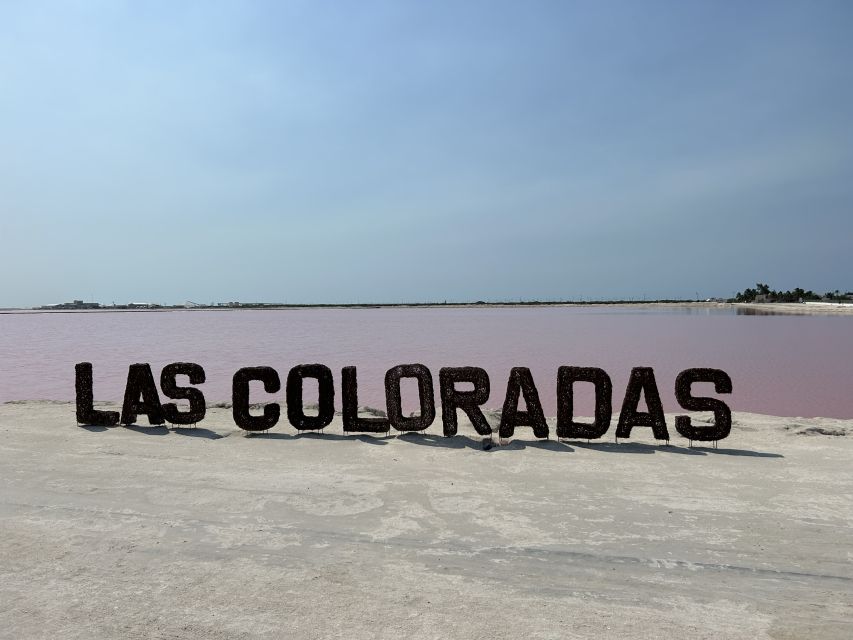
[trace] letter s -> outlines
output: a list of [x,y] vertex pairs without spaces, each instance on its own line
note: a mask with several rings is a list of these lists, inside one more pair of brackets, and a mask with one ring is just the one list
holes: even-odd
[[682,371],[676,378],[675,390],[676,398],[681,407],[689,411],[714,411],[714,426],[693,427],[689,416],[676,416],[675,421],[676,431],[681,435],[692,440],[705,441],[714,441],[724,439],[729,435],[731,427],[731,411],[728,405],[719,399],[704,397],[694,397],[691,393],[691,385],[696,382],[713,382],[717,394],[723,393],[728,394],[732,392],[732,382],[728,374],[720,369],[706,368],[693,368]]

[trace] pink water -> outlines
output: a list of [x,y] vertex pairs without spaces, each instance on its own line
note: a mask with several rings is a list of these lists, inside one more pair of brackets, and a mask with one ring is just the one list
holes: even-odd
[[[614,407],[617,411],[632,366],[653,366],[666,410],[677,410],[673,389],[676,374],[686,367],[714,367],[726,370],[733,380],[734,392],[727,400],[734,409],[779,415],[853,418],[853,317],[743,316],[725,310],[680,308],[598,307],[531,307],[527,308],[415,308],[141,312],[119,313],[40,313],[0,314],[0,400],[74,398],[74,363],[88,360],[94,364],[95,399],[121,401],[129,363],[150,362],[157,376],[161,366],[174,361],[195,361],[206,369],[207,382],[201,386],[208,401],[229,400],[232,374],[240,367],[266,365],[276,368],[284,382],[289,368],[298,363],[322,362],[335,373],[336,405],[340,406],[340,367],[352,364],[358,367],[360,403],[384,408],[383,373],[394,364],[421,362],[432,370],[436,385],[440,366],[482,366],[490,374],[492,391],[488,406],[501,407],[511,366],[530,366],[547,414],[556,414],[556,370],[561,365],[598,366],[609,372],[614,384]],[[593,401],[580,385],[576,413],[590,415]],[[267,401],[260,392],[253,401]]]

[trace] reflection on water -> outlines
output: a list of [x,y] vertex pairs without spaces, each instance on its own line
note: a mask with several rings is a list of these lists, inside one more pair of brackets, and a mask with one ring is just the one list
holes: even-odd
[[763,305],[761,306],[739,306],[735,308],[737,315],[758,316],[789,316],[793,315],[798,316],[807,316],[814,314],[804,308],[802,312],[790,310],[790,307],[784,311],[773,310],[772,305]]
[[[735,307],[738,316],[809,316],[814,315],[814,308],[802,307],[803,311],[798,311],[795,304],[785,304],[785,311],[777,311],[770,305],[763,305],[759,307],[753,307],[741,306]],[[822,307],[822,311],[833,311],[832,305],[826,305],[826,307]]]

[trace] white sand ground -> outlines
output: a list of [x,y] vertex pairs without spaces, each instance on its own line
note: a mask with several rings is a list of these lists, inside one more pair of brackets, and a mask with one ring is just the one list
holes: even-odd
[[669,448],[656,445],[649,435],[620,443],[534,441],[529,430],[508,446],[484,451],[477,436],[441,439],[439,423],[427,435],[380,438],[342,435],[337,423],[323,435],[300,435],[284,424],[265,436],[247,437],[233,425],[228,409],[213,409],[198,429],[77,427],[72,404],[40,402],[0,405],[0,637],[7,638],[589,638],[852,638],[853,625],[853,421],[788,419],[736,413],[733,435],[716,449],[689,449],[680,437]]

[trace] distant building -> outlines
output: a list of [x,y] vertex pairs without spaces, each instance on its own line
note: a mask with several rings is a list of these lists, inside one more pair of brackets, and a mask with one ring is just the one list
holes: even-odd
[[85,302],[82,300],[75,300],[70,302],[51,304],[36,307],[41,310],[74,310],[97,309],[101,308],[101,304],[94,302]]

